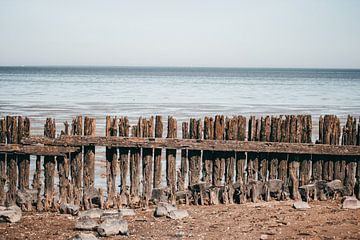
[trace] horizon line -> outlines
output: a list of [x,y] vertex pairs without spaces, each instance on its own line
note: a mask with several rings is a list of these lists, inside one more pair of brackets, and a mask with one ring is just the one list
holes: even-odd
[[209,68],[218,69],[305,69],[314,70],[318,69],[331,70],[360,70],[360,67],[283,67],[261,66],[262,67],[254,66],[247,67],[243,66],[195,66],[187,65],[189,66],[173,65],[88,65],[76,64],[72,65],[62,64],[51,64],[47,65],[0,65],[0,68],[9,67],[22,67],[27,68],[34,67],[74,67],[72,68],[82,67],[107,68],[105,67],[112,68],[191,68],[195,69],[198,68],[211,69]]

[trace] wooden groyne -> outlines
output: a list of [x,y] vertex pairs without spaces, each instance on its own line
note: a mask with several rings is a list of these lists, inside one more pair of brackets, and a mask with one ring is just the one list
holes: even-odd
[[[134,206],[146,207],[150,204],[159,201],[168,201],[172,203],[212,204],[263,200],[292,198],[297,199],[304,197],[328,194],[322,186],[335,180],[342,186],[338,192],[342,195],[360,195],[359,187],[360,183],[360,126],[354,117],[349,116],[343,127],[336,115],[327,115],[319,117],[319,138],[313,141],[312,136],[312,117],[308,115],[298,115],[251,117],[238,116],[228,117],[218,115],[201,119],[190,118],[189,122],[178,123],[174,117],[169,116],[165,125],[161,116],[145,118],[141,117],[135,125],[130,125],[128,118],[107,116],[104,136],[96,136],[96,118],[78,116],[74,118],[71,125],[66,122],[57,136],[55,120],[51,118],[46,119],[43,136],[30,135],[30,119],[26,117],[7,116],[0,119],[0,205],[10,205],[16,203],[26,210],[48,210],[57,209],[62,203],[72,203],[87,209],[97,206],[103,208]],[[96,187],[96,171],[95,157],[98,153],[97,147],[105,147],[106,177],[106,190]],[[30,172],[31,159],[34,159],[35,169],[31,185]],[[180,129],[183,136],[177,136]]]

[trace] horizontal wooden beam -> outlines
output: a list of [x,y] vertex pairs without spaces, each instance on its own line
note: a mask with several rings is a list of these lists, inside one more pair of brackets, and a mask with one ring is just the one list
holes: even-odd
[[55,146],[31,145],[9,144],[1,144],[0,147],[0,153],[5,153],[26,154],[32,155],[49,156],[65,156],[66,153],[70,153],[79,150],[79,147],[75,147]]
[[360,156],[360,146],[355,146],[349,145],[343,146],[335,145],[315,144],[293,143],[267,142],[239,141],[217,140],[176,139],[154,138],[138,138],[116,137],[77,136],[62,136],[58,138],[52,139],[40,136],[33,136],[22,140],[22,144],[42,144],[60,146],[73,146],[90,145],[114,147],[145,148],[157,148],[180,149],[193,149],[202,150],[225,151],[257,152],[272,153],[312,154],[321,155],[337,155]]

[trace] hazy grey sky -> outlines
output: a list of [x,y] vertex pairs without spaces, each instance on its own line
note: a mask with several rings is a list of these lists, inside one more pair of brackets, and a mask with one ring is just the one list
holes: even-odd
[[186,0],[176,1],[167,0],[97,1],[76,1],[0,0],[0,65],[110,65],[141,66],[209,66],[236,67],[325,67],[360,68],[360,0],[317,0],[239,1]]

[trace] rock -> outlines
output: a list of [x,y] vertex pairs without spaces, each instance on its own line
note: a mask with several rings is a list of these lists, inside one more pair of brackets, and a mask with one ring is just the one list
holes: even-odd
[[188,217],[189,215],[188,211],[183,209],[176,209],[178,210],[174,210],[170,211],[168,216],[169,218],[177,220],[178,219],[182,219]]
[[128,233],[128,225],[127,221],[123,220],[113,219],[107,219],[102,223],[101,223],[99,227],[97,229],[98,234],[101,236],[109,236],[121,234],[122,235],[127,235]]
[[115,219],[122,220],[123,214],[117,210],[105,210],[102,215],[101,214],[100,220],[103,221],[107,219]]
[[79,217],[83,217],[88,216],[90,218],[100,218],[104,211],[100,209],[89,209],[91,210],[83,211],[79,212]]
[[71,214],[73,216],[77,216],[79,214],[79,210],[80,210],[79,206],[72,204],[61,204],[60,209],[59,209],[61,214]]
[[76,222],[75,227],[76,230],[82,230],[89,231],[96,230],[99,225],[97,221],[96,220],[91,218],[87,216],[81,218]]
[[15,205],[7,208],[5,207],[0,207],[0,223],[2,222],[15,223],[20,221],[22,216],[22,213],[21,209],[17,206]]
[[310,207],[308,203],[303,201],[297,201],[293,203],[293,207],[296,209],[302,210],[309,209],[310,209]]
[[270,193],[270,196],[276,198],[278,200],[280,200],[282,191],[283,191],[284,186],[284,182],[282,180],[278,179],[271,179],[266,183],[268,184],[268,188]]
[[268,235],[267,234],[263,234],[260,236],[260,240],[267,240],[268,239]]
[[72,240],[97,240],[98,238],[91,233],[82,233],[78,234],[74,237],[73,236]]
[[136,214],[134,210],[135,209],[129,209],[123,208],[125,209],[119,209],[119,213],[123,216],[135,216]]
[[166,202],[160,202],[157,206],[154,213],[154,216],[159,217],[165,216],[169,216],[170,211],[178,209],[176,207]]
[[359,209],[360,207],[360,201],[355,198],[356,197],[350,197],[348,196],[344,198],[342,204],[342,208],[345,209]]
[[299,189],[298,189],[302,199],[303,200],[307,202],[312,198],[315,200],[317,200],[316,189],[315,184],[307,184],[309,185],[304,185],[299,187]]

